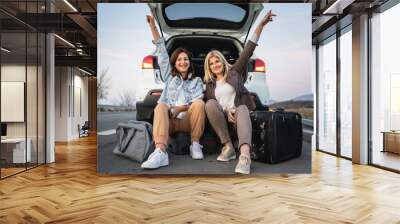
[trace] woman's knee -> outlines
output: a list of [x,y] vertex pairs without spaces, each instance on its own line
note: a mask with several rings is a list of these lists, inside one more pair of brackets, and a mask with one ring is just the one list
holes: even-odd
[[192,102],[191,107],[195,109],[204,109],[205,105],[205,104],[203,100],[194,100],[196,101]]
[[211,99],[207,101],[205,105],[206,112],[207,111],[213,111],[217,109],[218,107],[218,103],[215,99]]
[[241,105],[237,107],[236,111],[239,113],[245,113],[249,114],[249,110],[248,110],[247,106],[243,105]]
[[249,111],[247,107],[248,106],[242,105],[241,105],[236,108],[236,112],[235,114],[236,118],[237,118],[241,117],[243,120],[243,117],[249,117]]
[[251,123],[249,111],[246,105],[241,105],[236,108],[236,110],[235,117],[237,125],[242,127],[246,127],[247,126],[251,127]]
[[154,113],[158,113],[164,111],[168,111],[168,105],[164,103],[158,103],[154,110]]

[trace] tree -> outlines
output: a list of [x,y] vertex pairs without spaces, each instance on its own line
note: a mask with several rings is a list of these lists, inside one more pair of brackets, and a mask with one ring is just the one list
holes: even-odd
[[107,69],[102,70],[100,75],[97,80],[97,99],[100,100],[98,99],[102,100],[107,99],[109,88],[110,90],[111,84],[111,77],[110,77],[108,72],[109,70],[109,68],[105,68]]
[[124,90],[119,94],[119,98],[118,103],[119,101],[119,106],[130,107],[136,106],[135,105],[135,92],[134,92],[130,90]]

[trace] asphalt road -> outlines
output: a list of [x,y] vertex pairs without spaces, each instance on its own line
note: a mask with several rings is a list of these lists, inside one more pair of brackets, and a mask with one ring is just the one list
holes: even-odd
[[[117,142],[117,139],[115,134],[115,130],[118,125],[118,123],[136,119],[136,112],[97,112],[97,125],[98,130],[97,147],[101,150],[112,151],[115,146]],[[101,164],[98,159],[98,164]]]
[[[135,112],[100,112],[98,115],[98,132],[97,145],[98,143],[97,169],[100,174],[233,174],[234,168],[236,164],[237,160],[222,163],[216,161],[217,154],[205,155],[205,160],[199,160],[195,161],[191,159],[189,155],[179,156],[169,153],[170,162],[170,166],[161,168],[156,170],[142,170],[139,163],[114,155],[112,152],[116,145],[117,141],[115,133],[115,129],[120,122],[126,122],[136,118]],[[311,173],[311,146],[309,142],[304,141],[302,153],[301,157],[297,158],[281,163],[273,165],[252,161],[252,173],[256,174],[265,173]]]
[[97,119],[98,119],[97,123],[97,127],[99,132],[116,128],[118,123],[121,122],[125,122],[129,120],[135,120],[136,118],[136,112],[134,111],[132,112],[98,112],[97,115]]

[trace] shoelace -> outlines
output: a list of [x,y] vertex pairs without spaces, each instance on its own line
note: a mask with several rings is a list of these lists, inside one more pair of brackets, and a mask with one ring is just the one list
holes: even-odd
[[239,160],[241,160],[239,161],[247,165],[248,164],[250,164],[251,159],[249,157],[245,156],[240,156]]
[[[155,155],[156,157],[156,153],[152,153],[149,157],[148,160],[154,157]],[[159,154],[164,153],[160,150],[157,150],[158,155]]]
[[[197,144],[200,148],[201,150],[203,147],[203,145],[199,144]],[[191,147],[193,148],[194,145],[192,143]]]

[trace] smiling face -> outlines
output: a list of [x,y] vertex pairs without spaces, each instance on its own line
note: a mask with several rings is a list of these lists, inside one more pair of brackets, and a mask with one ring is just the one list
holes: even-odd
[[175,67],[178,72],[185,75],[187,74],[190,66],[190,61],[188,55],[184,52],[180,52],[175,62]]
[[209,67],[212,73],[218,76],[223,75],[224,71],[224,65],[220,59],[220,58],[216,56],[212,56],[211,58],[210,56],[208,63],[209,63]]

